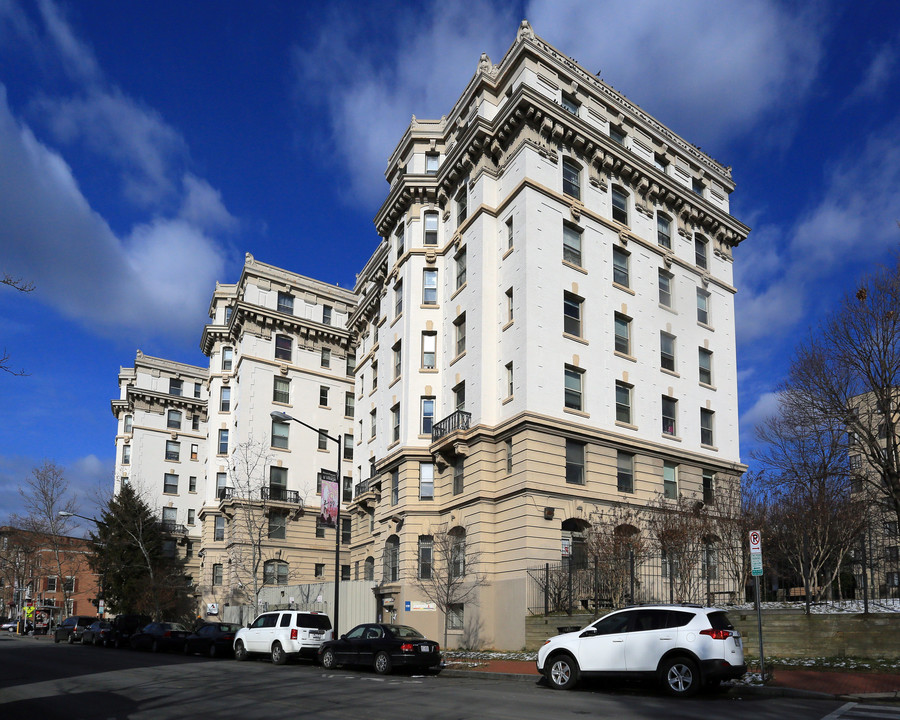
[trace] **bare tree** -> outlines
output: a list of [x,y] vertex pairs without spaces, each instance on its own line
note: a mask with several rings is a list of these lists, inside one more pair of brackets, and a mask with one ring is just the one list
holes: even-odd
[[[0,285],[6,285],[20,292],[27,293],[34,291],[34,285],[19,278],[16,278],[7,273],[3,273],[2,277],[0,277]],[[10,357],[5,348],[0,355],[0,370],[16,376],[23,376],[29,374],[22,370],[16,370],[12,369],[9,363]]]
[[857,542],[866,522],[863,498],[852,493],[851,470],[844,441],[845,425],[839,417],[822,414],[809,404],[807,396],[790,385],[782,390],[778,412],[757,428],[757,436],[762,444],[753,454],[763,468],[762,483],[772,500],[768,514],[774,545],[787,563],[803,580],[808,609],[811,599],[820,599],[838,575],[843,559]]
[[41,546],[39,538],[32,533],[17,527],[0,527],[0,582],[0,598],[20,612],[25,598],[32,597],[32,593],[37,589],[36,584],[43,572]]
[[444,618],[443,637],[443,647],[447,647],[450,614],[467,604],[475,604],[480,588],[490,585],[487,578],[478,571],[480,555],[467,540],[466,528],[459,526],[451,528],[443,524],[432,535],[432,550],[431,563],[422,562],[421,554],[412,580],[415,585],[442,613]]
[[700,599],[700,569],[711,533],[711,524],[703,503],[680,494],[675,502],[660,496],[651,504],[647,525],[662,554],[665,572],[675,602],[696,602]]
[[856,292],[845,296],[840,305],[797,349],[792,363],[787,386],[798,401],[829,426],[841,426],[848,434],[851,454],[858,454],[870,471],[859,475],[860,479],[886,500],[900,522],[900,442],[897,425],[900,414],[900,265],[892,269],[881,269],[862,279]]
[[640,508],[622,505],[616,505],[592,517],[592,525],[586,537],[587,553],[594,568],[600,586],[596,590],[597,598],[607,599],[612,607],[620,607],[634,600],[632,596],[632,582],[637,583],[638,570],[646,559],[648,550],[646,541],[639,531],[644,522]]
[[74,520],[69,516],[60,516],[60,512],[76,514],[78,506],[75,498],[70,492],[63,468],[46,459],[41,466],[35,468],[19,490],[26,513],[24,517],[13,516],[15,523],[41,537],[42,541],[49,550],[52,565],[49,569],[55,573],[62,588],[64,608],[68,608],[70,598],[75,588],[67,583],[67,576],[75,576],[85,563],[85,555],[73,551],[69,537],[73,530]]

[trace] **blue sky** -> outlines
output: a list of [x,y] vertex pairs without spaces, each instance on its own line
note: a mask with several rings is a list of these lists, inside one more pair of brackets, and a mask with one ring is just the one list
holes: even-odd
[[639,0],[633,2],[536,0],[525,2],[332,2],[309,8],[306,3],[157,0],[69,2],[0,0],[0,270],[35,283],[28,296],[0,287],[0,347],[28,377],[0,374],[0,522],[19,506],[16,487],[45,458],[63,465],[88,514],[98,490],[112,487],[115,422],[109,408],[120,366],[131,366],[136,350],[202,366],[199,341],[214,284],[237,280],[244,254],[348,288],[378,242],[371,220],[386,193],[385,162],[411,117],[439,117],[449,110],[476,68],[481,51],[499,61],[525,16],[540,35],[722,163],[734,167],[733,215],[754,229],[735,253],[743,461],[749,461],[754,425],[771,410],[793,347],[873,263],[892,263],[900,243],[900,2],[815,3]]

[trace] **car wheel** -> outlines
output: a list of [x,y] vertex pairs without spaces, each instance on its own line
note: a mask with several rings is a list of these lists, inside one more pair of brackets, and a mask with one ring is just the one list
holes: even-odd
[[321,663],[322,667],[329,670],[334,669],[337,665],[336,658],[334,652],[330,649],[326,649],[323,653],[321,659]]
[[287,656],[280,643],[276,641],[271,648],[271,660],[274,665],[284,665],[287,660]]
[[561,654],[553,657],[549,660],[550,665],[547,678],[551,686],[556,689],[563,690],[570,689],[578,682],[579,676],[579,669],[576,661],[571,655],[565,654]]
[[240,661],[244,661],[248,659],[248,653],[246,649],[242,640],[237,640],[234,647],[234,655],[236,660]]
[[682,697],[688,697],[693,695],[698,691],[700,684],[699,672],[696,664],[688,658],[676,657],[665,661],[661,667],[661,679],[664,690],[670,695]]
[[154,639],[152,642],[151,647],[151,652],[156,653],[158,653],[160,649],[158,641]]
[[374,665],[375,671],[379,674],[386,675],[391,673],[392,669],[392,662],[390,656],[387,652],[382,651],[377,654],[375,658]]
[[208,652],[208,656],[212,659],[218,658],[218,653],[217,648],[214,642],[211,642],[209,646]]

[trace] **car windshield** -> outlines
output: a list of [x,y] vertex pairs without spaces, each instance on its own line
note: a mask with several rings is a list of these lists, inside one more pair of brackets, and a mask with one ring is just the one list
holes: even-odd
[[708,614],[708,618],[713,629],[724,630],[734,630],[734,627],[724,611],[714,612]]
[[412,627],[406,626],[393,625],[389,627],[394,636],[400,638],[424,638],[424,636]]
[[227,624],[223,623],[218,625],[218,629],[220,632],[227,633],[233,633],[238,631],[241,626],[232,624]]

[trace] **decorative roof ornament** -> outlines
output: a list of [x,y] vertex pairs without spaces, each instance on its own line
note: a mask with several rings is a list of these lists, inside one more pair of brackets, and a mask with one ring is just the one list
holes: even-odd
[[482,52],[477,67],[478,71],[487,75],[491,75],[493,70],[493,65],[487,53]]
[[523,19],[520,24],[517,34],[517,41],[520,41],[524,39],[534,40],[535,34],[530,24],[527,19]]

